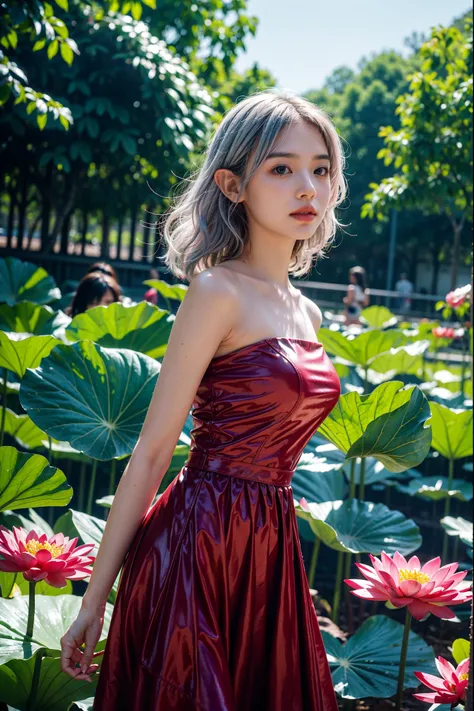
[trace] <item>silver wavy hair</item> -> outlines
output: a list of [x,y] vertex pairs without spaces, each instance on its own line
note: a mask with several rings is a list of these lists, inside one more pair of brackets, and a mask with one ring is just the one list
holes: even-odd
[[[203,165],[192,178],[185,181],[186,187],[166,216],[163,229],[166,252],[162,259],[176,276],[189,280],[205,269],[240,255],[248,238],[248,226],[244,204],[230,201],[215,183],[214,176],[217,169],[227,168],[241,179],[240,195],[255,172],[270,153],[280,132],[296,120],[302,120],[316,127],[324,139],[330,158],[330,200],[324,218],[310,240],[296,240],[288,272],[300,277],[309,271],[315,258],[324,256],[325,249],[332,241],[339,226],[335,211],[345,198],[347,185],[344,176],[345,161],[341,140],[329,116],[322,110],[305,99],[282,92],[267,91],[254,94],[229,110],[211,140]],[[256,149],[251,162],[250,157],[254,148]]]

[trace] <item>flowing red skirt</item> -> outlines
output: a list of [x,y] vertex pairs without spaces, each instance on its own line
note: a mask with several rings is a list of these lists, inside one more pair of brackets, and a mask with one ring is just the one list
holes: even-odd
[[135,537],[124,564],[95,697],[94,711],[338,711],[332,680],[303,563],[291,487],[253,480],[251,468],[243,477],[185,466],[146,516]]

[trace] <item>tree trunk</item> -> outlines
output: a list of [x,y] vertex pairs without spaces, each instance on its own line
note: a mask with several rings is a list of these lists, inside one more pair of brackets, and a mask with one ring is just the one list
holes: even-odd
[[51,212],[51,197],[50,199],[53,171],[52,163],[49,163],[46,170],[46,174],[44,184],[40,189],[42,204],[41,218],[40,249],[43,253],[46,250],[49,235]]
[[409,274],[409,278],[413,285],[414,291],[417,292],[417,268],[419,256],[419,247],[415,246],[411,251],[410,259]]
[[[149,242],[151,241],[152,231],[147,220],[145,219],[142,225],[142,233],[141,256],[141,261],[148,262]],[[148,216],[148,208],[146,208],[145,212]]]
[[68,254],[68,244],[70,228],[71,220],[73,212],[74,211],[70,211],[65,217],[61,230],[61,234],[60,251],[61,254]]
[[88,223],[88,214],[85,208],[82,212],[82,222],[81,237],[81,241],[80,254],[83,255],[85,254],[85,248],[87,243]]
[[451,276],[450,285],[450,291],[454,290],[456,287],[458,275],[458,269],[460,253],[461,234],[463,227],[463,219],[459,222],[453,219],[452,222],[454,237],[453,241],[452,254]]
[[432,250],[432,266],[433,272],[432,270],[431,290],[431,294],[438,294],[438,285],[440,266],[439,250],[437,248]]
[[7,248],[11,248],[12,244],[13,231],[14,227],[15,220],[16,202],[15,188],[11,185],[9,193],[9,206],[7,228]]
[[122,215],[121,214],[118,221],[117,232],[117,248],[116,259],[119,260],[121,259],[121,254],[122,240],[123,232],[124,220]]
[[100,254],[102,259],[109,259],[109,245],[110,225],[110,221],[109,216],[106,210],[103,210],[102,215],[102,234]]
[[137,216],[137,210],[135,206],[131,211],[130,234],[130,242],[129,261],[134,261],[134,256],[136,236]]
[[66,189],[66,195],[61,206],[56,211],[56,217],[54,225],[43,251],[47,253],[53,251],[58,236],[62,234],[63,225],[68,215],[73,212],[77,187],[75,179],[71,178],[70,182]]
[[21,190],[19,210],[18,228],[17,237],[17,247],[21,250],[25,230],[27,207],[27,194],[28,188],[27,175],[27,171],[26,167],[23,167],[21,173]]
[[37,214],[37,215],[31,224],[28,231],[27,238],[27,243],[26,248],[28,251],[31,250],[32,242],[34,235],[34,233],[37,229],[40,223],[41,217],[41,212]]

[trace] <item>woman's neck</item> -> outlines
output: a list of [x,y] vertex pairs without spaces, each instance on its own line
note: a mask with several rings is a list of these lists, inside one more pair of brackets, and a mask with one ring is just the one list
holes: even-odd
[[243,266],[247,274],[286,290],[291,290],[291,286],[288,273],[289,265],[292,253],[293,245],[291,245],[291,249],[286,245],[282,245],[280,249],[269,249],[267,245],[251,244],[249,243],[243,251],[236,261],[240,262]]

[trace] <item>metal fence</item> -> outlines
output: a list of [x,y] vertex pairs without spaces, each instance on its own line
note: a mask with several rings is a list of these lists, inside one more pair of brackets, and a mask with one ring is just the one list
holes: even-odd
[[[90,256],[74,254],[42,253],[38,251],[26,251],[19,249],[0,247],[0,257],[11,256],[40,265],[53,276],[59,286],[67,282],[71,283],[78,282],[93,263],[100,260],[100,256]],[[148,278],[150,267],[157,269],[167,281],[173,283],[177,281],[160,263],[147,261],[131,261],[110,259],[105,260],[114,267],[124,292],[138,301],[146,289],[141,283]],[[344,311],[343,298],[347,291],[347,285],[307,280],[292,280],[292,283],[322,308],[331,310],[337,313]],[[436,302],[444,298],[444,296],[421,293],[413,293],[409,316],[415,318],[432,318],[439,315],[434,308]],[[399,292],[370,288],[370,305],[385,305],[396,314],[398,314]]]

